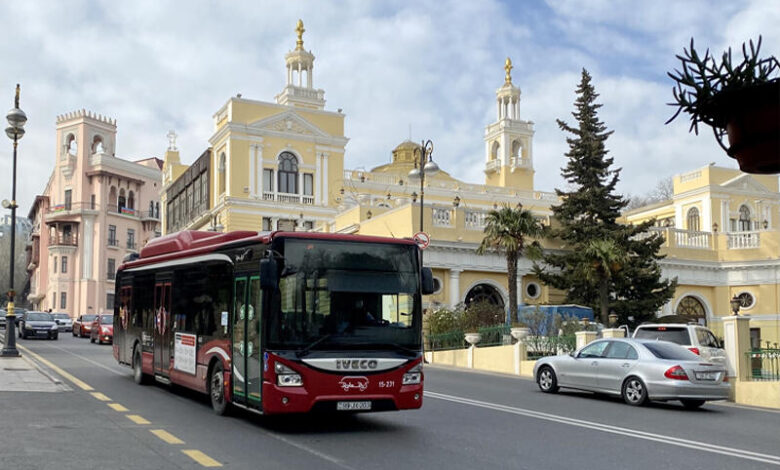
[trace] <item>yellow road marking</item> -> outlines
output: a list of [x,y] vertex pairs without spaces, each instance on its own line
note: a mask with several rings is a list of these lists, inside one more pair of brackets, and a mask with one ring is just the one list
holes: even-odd
[[191,458],[201,465],[205,467],[222,467],[222,464],[215,460],[210,457],[204,453],[198,450],[182,450],[183,453]]
[[91,395],[98,400],[106,402],[111,401],[111,399],[104,394],[99,392],[92,392]]
[[150,421],[146,420],[146,419],[139,415],[126,415],[126,417],[135,423],[141,425],[151,424]]
[[152,433],[160,439],[169,444],[177,445],[180,444],[184,444],[184,441],[183,441],[170,433],[164,430],[160,429],[150,430],[151,434]]
[[27,348],[19,345],[20,346],[16,346],[33,357],[37,360],[56,372],[60,375],[68,380],[78,387],[86,391],[90,391],[94,390],[92,387],[60,368],[55,365],[49,361],[34,353]]
[[110,403],[112,404],[108,404],[108,406],[116,411],[120,412],[124,412],[129,411],[128,409],[120,404],[116,403]]

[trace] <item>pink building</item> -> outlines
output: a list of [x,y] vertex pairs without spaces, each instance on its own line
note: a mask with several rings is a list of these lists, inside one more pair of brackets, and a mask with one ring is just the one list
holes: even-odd
[[37,196],[29,214],[33,225],[30,255],[30,294],[28,298],[36,309],[70,313],[72,318],[82,314],[113,312],[115,271],[125,256],[140,250],[148,240],[160,234],[159,199],[162,175],[162,161],[156,157],[133,162],[116,157],[116,120],[82,110],[57,117],[55,165],[42,195]]

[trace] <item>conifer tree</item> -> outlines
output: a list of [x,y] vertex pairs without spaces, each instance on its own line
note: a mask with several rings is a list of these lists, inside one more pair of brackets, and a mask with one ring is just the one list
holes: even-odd
[[[541,263],[534,266],[535,273],[545,284],[566,292],[567,302],[589,306],[601,313],[601,323],[608,324],[606,315],[610,310],[619,315],[619,323],[635,324],[654,316],[656,311],[672,297],[677,282],[663,279],[657,261],[663,257],[657,254],[663,241],[662,235],[646,233],[653,221],[634,226],[617,223],[620,212],[629,202],[614,190],[619,179],[620,169],[611,169],[614,161],[608,154],[605,143],[611,133],[599,119],[597,112],[601,105],[596,103],[598,95],[593,87],[589,73],[583,69],[581,81],[576,91],[575,110],[572,114],[577,121],[576,128],[561,120],[556,121],[560,128],[569,134],[566,166],[562,170],[562,174],[569,184],[566,190],[555,189],[562,202],[551,208],[558,225],[551,229],[550,236],[562,241],[562,250],[543,254]],[[610,270],[609,276],[593,276],[594,270],[603,261],[593,255],[599,251],[592,249],[594,240],[608,240],[613,258],[622,261]],[[604,285],[608,285],[608,305],[604,305]]]

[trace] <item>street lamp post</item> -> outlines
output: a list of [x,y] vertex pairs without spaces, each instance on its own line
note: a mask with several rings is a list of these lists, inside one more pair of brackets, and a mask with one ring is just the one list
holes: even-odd
[[[420,179],[420,191],[419,195],[420,199],[420,232],[424,232],[424,216],[423,212],[424,206],[424,183],[426,174],[432,176],[436,174],[439,170],[438,165],[432,160],[433,144],[431,140],[421,141],[421,146],[415,149],[415,167],[409,173],[409,178],[415,180]],[[419,255],[422,267],[422,250]]]
[[18,140],[24,135],[24,126],[27,120],[26,114],[19,107],[20,87],[17,83],[15,96],[14,107],[7,113],[7,120],[10,126],[6,128],[6,133],[13,142],[12,197],[10,203],[4,202],[3,206],[11,209],[10,269],[10,278],[6,322],[5,345],[0,353],[0,357],[16,357],[20,355],[15,344],[15,324],[14,301],[15,297],[14,286],[15,233],[16,219],[16,173]]

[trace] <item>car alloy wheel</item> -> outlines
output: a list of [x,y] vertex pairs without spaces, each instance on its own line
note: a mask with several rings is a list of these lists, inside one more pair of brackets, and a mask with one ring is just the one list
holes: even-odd
[[622,394],[625,402],[630,405],[635,406],[643,405],[647,399],[647,390],[642,380],[636,377],[630,377],[625,382],[623,386],[623,392]]
[[550,393],[555,393],[558,389],[557,383],[557,379],[555,373],[550,366],[544,366],[539,370],[537,381],[538,385],[543,392]]

